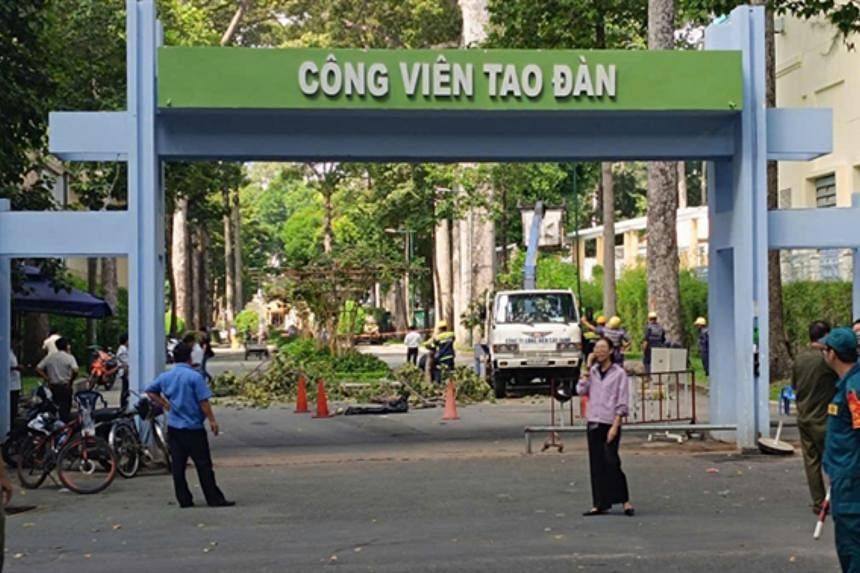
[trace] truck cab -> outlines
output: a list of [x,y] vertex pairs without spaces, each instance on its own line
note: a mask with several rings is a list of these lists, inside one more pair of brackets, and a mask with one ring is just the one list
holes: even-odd
[[487,370],[489,381],[493,386],[497,398],[505,397],[508,388],[517,389],[548,388],[554,382],[557,386],[574,384],[578,377],[583,358],[582,349],[582,336],[576,302],[573,292],[568,289],[522,289],[496,292],[488,320],[489,366]]

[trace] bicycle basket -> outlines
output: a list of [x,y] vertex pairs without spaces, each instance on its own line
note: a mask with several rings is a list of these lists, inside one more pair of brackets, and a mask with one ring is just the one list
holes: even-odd
[[90,437],[95,435],[95,423],[93,417],[93,412],[96,408],[99,401],[105,402],[102,394],[98,392],[89,390],[85,390],[76,393],[74,397],[78,405],[79,415],[81,423],[81,433],[85,436]]

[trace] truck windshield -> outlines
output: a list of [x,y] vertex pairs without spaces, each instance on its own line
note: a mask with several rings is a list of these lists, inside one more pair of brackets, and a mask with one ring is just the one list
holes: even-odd
[[576,321],[573,299],[571,293],[525,293],[521,294],[503,294],[498,297],[495,313],[495,323],[534,323],[539,322],[564,323]]

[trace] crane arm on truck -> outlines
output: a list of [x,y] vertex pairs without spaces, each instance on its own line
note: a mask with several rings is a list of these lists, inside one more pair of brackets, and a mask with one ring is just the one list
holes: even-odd
[[542,201],[538,201],[535,206],[534,215],[532,221],[527,250],[524,267],[524,289],[536,289],[536,268],[541,225],[544,212],[544,205]]

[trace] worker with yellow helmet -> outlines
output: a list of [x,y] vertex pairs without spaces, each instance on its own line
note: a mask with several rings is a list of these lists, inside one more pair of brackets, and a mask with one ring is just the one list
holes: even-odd
[[437,323],[435,335],[425,343],[425,347],[431,350],[432,362],[432,369],[433,381],[441,384],[443,372],[447,374],[454,371],[455,357],[455,351],[454,346],[455,340],[455,336],[453,332],[449,330],[447,321],[442,320]]
[[612,316],[608,321],[606,327],[603,331],[603,336],[611,341],[613,345],[612,356],[613,362],[623,366],[624,358],[624,353],[629,347],[631,343],[631,339],[628,333],[622,326],[621,318],[617,316]]
[[706,376],[709,376],[709,331],[707,327],[707,322],[705,318],[700,316],[695,320],[694,325],[699,329],[698,346],[700,355]]
[[648,321],[645,327],[644,334],[644,339],[642,343],[643,357],[643,362],[646,374],[651,372],[651,357],[653,348],[661,348],[666,346],[666,335],[665,330],[661,324],[657,320],[658,316],[655,311],[650,311],[648,315]]

